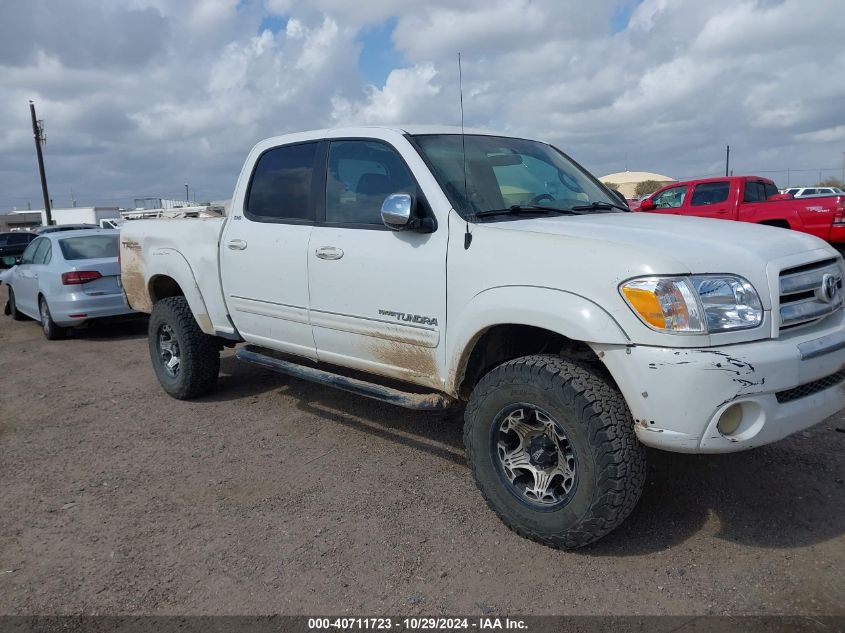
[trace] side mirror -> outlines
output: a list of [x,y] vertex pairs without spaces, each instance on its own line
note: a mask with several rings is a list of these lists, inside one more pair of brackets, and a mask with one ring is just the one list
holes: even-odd
[[640,203],[639,210],[644,211],[652,210],[656,208],[654,201],[650,198],[646,198]]
[[16,256],[14,262],[15,260],[15,265],[20,265],[22,262],[22,257],[20,256]]
[[410,227],[414,205],[414,199],[410,194],[404,193],[395,193],[386,197],[381,208],[381,217],[384,224],[388,227],[394,230],[402,230]]
[[386,197],[381,208],[381,217],[384,224],[393,231],[411,230],[423,233],[431,233],[435,231],[437,226],[435,219],[431,217],[416,217],[417,204],[413,195],[406,193],[395,193]]

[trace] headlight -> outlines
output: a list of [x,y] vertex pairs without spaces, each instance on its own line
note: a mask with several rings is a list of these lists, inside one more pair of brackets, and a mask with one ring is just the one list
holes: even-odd
[[756,327],[762,322],[763,312],[759,296],[749,282],[740,277],[719,275],[704,275],[687,277],[649,277],[632,280],[622,285],[620,290],[627,303],[645,324],[658,331],[678,333],[699,333],[716,332]]

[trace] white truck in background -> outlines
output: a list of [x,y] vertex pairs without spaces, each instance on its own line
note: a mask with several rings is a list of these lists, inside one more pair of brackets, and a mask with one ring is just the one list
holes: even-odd
[[772,442],[821,421],[845,406],[845,333],[842,294],[843,260],[828,244],[812,236],[781,229],[707,219],[629,213],[623,202],[559,150],[543,142],[447,128],[393,128],[361,127],[294,134],[261,141],[246,158],[227,217],[126,222],[121,233],[122,282],[130,307],[150,314],[149,351],[162,388],[176,398],[196,398],[215,388],[221,347],[242,344],[236,357],[277,371],[418,410],[465,406],[464,442],[476,481],[489,506],[516,532],[554,547],[582,547],[620,525],[636,504],[646,476],[644,446],[692,454],[739,451]]

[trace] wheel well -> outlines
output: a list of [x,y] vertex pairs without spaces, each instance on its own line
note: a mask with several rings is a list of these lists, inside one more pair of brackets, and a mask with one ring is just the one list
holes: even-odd
[[149,292],[151,303],[154,304],[161,299],[176,296],[184,296],[184,292],[175,280],[168,276],[160,275],[151,279],[149,283]]
[[790,227],[789,223],[785,220],[775,219],[770,220],[765,220],[758,223],[764,225],[772,226],[782,228],[789,229]]
[[590,347],[585,342],[572,340],[558,333],[538,327],[514,324],[503,324],[490,327],[479,336],[463,366],[464,370],[459,389],[460,397],[468,397],[469,393],[483,376],[495,367],[510,360],[524,356],[543,353],[558,354],[562,357],[591,363],[596,362],[604,371],[604,366]]

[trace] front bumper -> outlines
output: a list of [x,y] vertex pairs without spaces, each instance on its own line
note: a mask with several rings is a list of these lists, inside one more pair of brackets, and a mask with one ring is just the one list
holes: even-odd
[[48,299],[51,316],[58,326],[71,327],[95,319],[133,314],[136,312],[127,306],[122,293],[98,295],[90,295],[83,292],[72,292]]
[[[845,325],[837,314],[837,324],[820,331],[777,339],[719,347],[694,349],[598,345],[594,346],[620,388],[634,417],[637,436],[643,444],[675,452],[716,453],[740,451],[773,442],[820,422],[845,407],[845,338]],[[716,428],[722,414],[735,403],[741,406],[742,418],[739,428],[730,435],[724,435]]]

